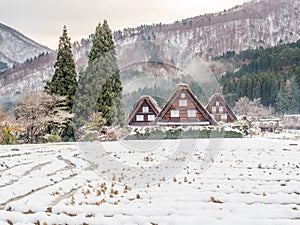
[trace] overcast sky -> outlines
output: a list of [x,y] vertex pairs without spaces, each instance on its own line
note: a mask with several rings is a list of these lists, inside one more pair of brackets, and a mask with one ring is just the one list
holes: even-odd
[[207,13],[217,12],[234,7],[235,5],[242,4],[249,0],[1,0],[0,7],[0,22],[14,28],[30,38],[53,49],[57,48],[59,36],[61,36],[63,25],[67,25],[68,30],[72,41],[79,40],[94,32],[96,25],[104,19],[107,19],[112,30],[122,29],[128,27],[135,27],[142,24],[163,23],[172,23],[175,21]]

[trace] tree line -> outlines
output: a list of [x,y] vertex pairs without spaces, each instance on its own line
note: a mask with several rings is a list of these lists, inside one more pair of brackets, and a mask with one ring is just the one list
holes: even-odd
[[[0,142],[4,144],[11,144],[17,141],[25,143],[34,143],[46,141],[74,141],[76,130],[84,130],[88,127],[99,132],[103,126],[122,126],[124,123],[124,115],[122,101],[122,87],[119,70],[116,57],[115,46],[113,40],[112,33],[106,20],[98,24],[92,41],[93,45],[88,56],[89,59],[87,68],[80,71],[80,75],[76,73],[74,60],[70,38],[66,26],[64,26],[62,35],[59,39],[59,43],[56,61],[54,65],[54,73],[52,79],[46,83],[43,92],[39,92],[23,93],[17,102],[12,114],[14,116],[10,116],[0,109]],[[97,124],[90,127],[91,123]]]
[[281,115],[299,113],[300,111],[300,94],[299,90],[300,80],[300,39],[297,42],[288,44],[280,45],[264,49],[263,48],[251,49],[236,54],[235,52],[229,51],[222,56],[214,58],[217,61],[229,62],[236,66],[237,70],[228,72],[223,76],[221,80],[224,96],[232,107],[238,99],[245,96],[252,100],[259,98],[261,100],[261,104],[266,107],[274,107],[276,114]]

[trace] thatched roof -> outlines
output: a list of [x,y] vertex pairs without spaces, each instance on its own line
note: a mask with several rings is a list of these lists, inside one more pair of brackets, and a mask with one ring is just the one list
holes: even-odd
[[[178,86],[176,90],[164,106],[158,115],[154,123],[160,125],[218,125],[218,124],[215,120],[202,105],[198,99],[190,89],[188,84],[178,84]],[[166,121],[168,122],[162,120],[167,112],[171,109],[171,107],[182,92],[186,93],[186,94],[191,100],[194,105],[196,110],[202,114],[202,115],[206,121],[202,121],[188,122],[181,121],[183,122]]]

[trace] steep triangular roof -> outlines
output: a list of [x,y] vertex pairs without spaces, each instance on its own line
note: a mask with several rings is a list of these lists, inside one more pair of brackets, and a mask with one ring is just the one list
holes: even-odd
[[157,116],[161,110],[157,103],[151,96],[145,95],[146,96],[141,96],[139,100],[132,111],[128,117],[128,119],[126,121],[126,125],[130,125],[130,124],[134,118],[137,114],[139,109],[145,104],[151,108],[155,116]]
[[[206,110],[212,115],[217,115],[226,114],[230,117],[227,120],[227,122],[234,122],[237,118],[236,116],[230,107],[226,102],[222,95],[220,93],[216,93],[211,97],[209,102],[207,106],[206,105]],[[223,111],[222,113],[216,113],[212,112],[212,107],[214,106],[219,107],[215,105],[216,101],[219,101],[219,104],[222,106],[224,106]],[[215,118],[217,121],[221,121],[221,117],[219,120]]]
[[[179,84],[176,90],[162,109],[158,115],[154,123],[158,125],[214,125],[219,125],[215,120],[207,111],[202,105],[197,98],[193,93],[187,84]],[[181,111],[186,111],[192,109],[196,109],[196,117],[191,119],[183,118],[180,112],[179,118],[174,118],[169,116],[172,109],[177,109],[181,112]],[[182,107],[178,106],[178,102],[180,99],[181,93],[185,93],[185,95],[189,102],[186,107]]]

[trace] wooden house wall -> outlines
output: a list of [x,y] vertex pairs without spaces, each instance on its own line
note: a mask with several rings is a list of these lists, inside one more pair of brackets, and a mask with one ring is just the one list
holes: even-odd
[[[173,103],[170,108],[165,114],[163,118],[162,117],[161,122],[181,122],[179,121],[191,122],[206,121],[206,120],[201,113],[196,107],[193,102],[191,98],[188,94],[183,91],[181,91],[177,96],[177,97]],[[196,110],[196,117],[188,117],[187,114],[187,110]],[[179,110],[179,117],[171,117],[171,110],[174,110],[172,109]],[[187,101],[187,106],[179,106],[179,100],[183,100],[186,99]],[[181,93],[185,93],[185,98],[181,98]]]
[[[230,113],[230,111],[226,105],[222,98],[218,97],[215,97],[210,103],[207,109],[208,112],[214,117],[217,122],[221,121],[226,122],[234,122],[234,121]],[[221,116],[223,114],[227,114],[227,115],[226,119],[222,119]],[[216,108],[216,112],[213,112],[212,107],[215,106],[217,107]],[[223,112],[220,112],[219,107],[222,106],[223,106]],[[219,101],[219,106],[216,106],[216,101]]]

